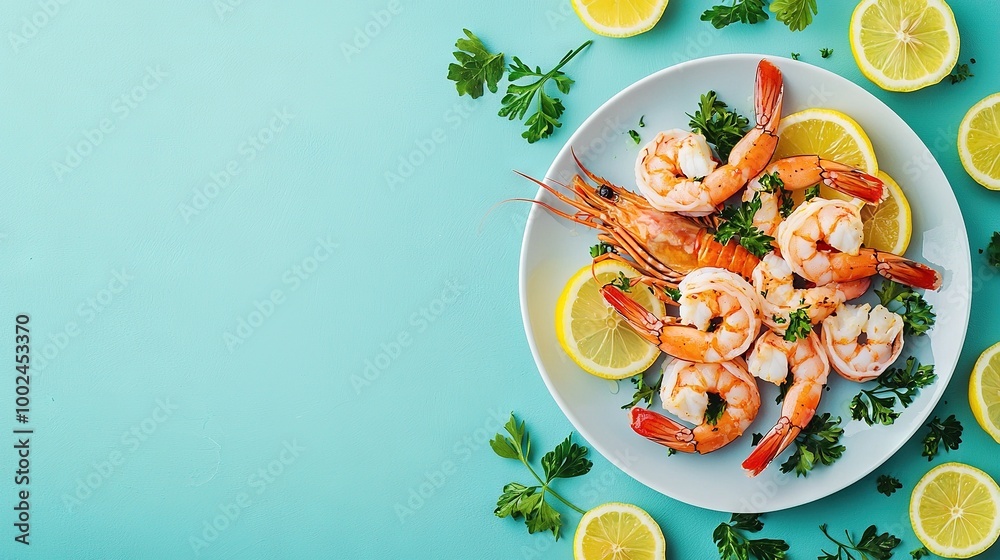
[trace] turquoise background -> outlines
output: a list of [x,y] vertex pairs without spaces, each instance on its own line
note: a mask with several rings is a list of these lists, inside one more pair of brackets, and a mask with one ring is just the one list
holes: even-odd
[[[541,176],[571,131],[622,87],[675,62],[718,53],[756,52],[785,57],[792,51],[865,87],[896,110],[935,152],[961,203],[973,248],[986,246],[1000,202],[963,173],[954,145],[958,123],[971,104],[1000,89],[1000,62],[995,55],[1000,14],[987,2],[952,0],[962,34],[962,61],[976,57],[973,80],[907,94],[884,93],[861,76],[850,54],[847,29],[853,2],[822,2],[816,24],[796,34],[775,21],[717,31],[697,18],[708,2],[672,2],[658,27],[628,41],[594,37],[562,2],[446,3],[378,0],[288,3],[262,0],[143,3],[16,0],[0,6],[5,42],[0,47],[0,165],[6,196],[0,208],[0,247],[7,267],[0,277],[0,317],[9,322],[2,356],[14,357],[14,316],[29,313],[32,333],[30,547],[14,543],[14,406],[14,371],[0,385],[0,558],[569,558],[572,539],[528,534],[522,524],[491,514],[504,483],[530,480],[519,464],[496,457],[486,443],[512,409],[527,420],[538,451],[551,448],[572,430],[537,375],[523,334],[517,296],[517,263],[527,207],[496,202],[535,193],[511,168]],[[520,138],[521,125],[496,117],[500,97],[461,100],[444,74],[463,26],[474,30],[491,46],[545,67],[588,38],[596,41],[566,69],[578,82],[566,100],[564,126],[552,138],[530,146]],[[905,514],[910,489],[930,466],[913,440],[874,474],[821,502],[765,516],[765,535],[789,540],[792,558],[814,558],[826,543],[816,525],[859,533],[871,522],[904,538],[896,558],[918,546]],[[671,559],[713,558],[711,531],[727,516],[683,505],[647,489],[595,454],[592,474],[560,483],[556,489],[585,509],[607,501],[634,502],[649,511],[664,528]],[[937,415],[956,414],[966,427],[963,446],[932,461],[963,460],[1000,477],[995,444],[973,421],[965,395],[969,371],[980,351],[1000,338],[993,324],[1000,279],[974,254],[974,308],[963,358]],[[874,479],[881,472],[897,475],[905,488],[888,498],[876,493]],[[422,147],[428,153],[400,182],[386,176]],[[579,516],[564,509],[568,538]],[[820,59],[821,46],[835,49],[831,59]]]

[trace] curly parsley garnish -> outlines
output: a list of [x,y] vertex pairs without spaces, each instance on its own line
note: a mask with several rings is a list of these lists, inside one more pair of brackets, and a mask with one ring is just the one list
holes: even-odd
[[829,466],[841,457],[846,448],[838,443],[843,433],[843,429],[839,427],[841,420],[840,416],[831,421],[830,413],[825,413],[814,417],[795,440],[796,450],[780,467],[781,472],[786,473],[794,471],[797,476],[806,476],[818,464]]
[[783,339],[789,342],[793,342],[799,339],[807,338],[812,331],[812,325],[808,313],[808,306],[803,306],[796,310],[789,313],[788,326],[786,327]]
[[936,316],[931,305],[926,302],[922,295],[918,294],[909,287],[890,280],[885,280],[879,289],[874,290],[880,300],[881,304],[891,311],[901,315],[904,323],[904,333],[908,335],[923,335],[935,324]]
[[895,477],[888,475],[879,475],[876,482],[877,491],[886,496],[891,496],[897,490],[902,488],[901,482]]
[[544,479],[539,476],[529,463],[530,439],[523,421],[518,423],[513,413],[505,428],[510,437],[498,433],[489,445],[500,457],[519,460],[531,473],[540,485],[528,486],[513,482],[505,485],[494,512],[499,517],[524,518],[529,533],[551,531],[557,541],[562,522],[560,513],[545,500],[548,494],[581,514],[586,513],[551,489],[550,485],[556,478],[571,478],[587,474],[594,464],[586,458],[589,449],[571,441],[572,433],[553,450],[545,454],[541,461]]
[[994,232],[989,243],[986,248],[986,253],[988,264],[995,267],[1000,267],[1000,232]]
[[[568,94],[574,81],[560,70],[593,41],[588,41],[573,51],[569,52],[553,69],[545,73],[537,65],[534,70],[515,56],[509,70],[507,91],[501,102],[500,116],[513,120],[523,120],[537,97],[534,112],[524,121],[528,129],[521,134],[530,144],[549,136],[562,124],[558,121],[565,109],[560,99],[548,95],[545,90],[545,86],[550,79],[561,93]],[[532,82],[522,85],[513,83],[526,78],[538,78]]]
[[451,63],[448,69],[448,79],[456,82],[456,88],[460,96],[468,95],[474,99],[484,95],[484,85],[493,93],[497,92],[498,83],[505,71],[505,53],[492,53],[488,51],[482,41],[468,29],[463,29],[467,38],[461,38],[457,40],[456,45],[457,51],[453,53],[459,64]]
[[923,446],[922,456],[927,458],[930,462],[939,452],[941,444],[945,450],[957,450],[962,442],[961,438],[963,430],[963,426],[954,415],[950,415],[943,422],[939,417],[935,416],[931,422],[926,425],[929,431],[922,440]]
[[760,514],[739,514],[733,513],[729,523],[722,523],[713,531],[713,540],[718,548],[721,560],[748,560],[752,558],[759,560],[783,560],[786,556],[789,546],[785,541],[777,539],[750,539],[740,532],[756,533],[763,529],[763,522],[759,521]]
[[714,145],[719,156],[723,161],[727,160],[732,149],[742,138],[750,128],[750,120],[733,111],[729,110],[727,104],[718,99],[716,92],[710,91],[700,97],[699,109],[693,115],[687,114],[690,119],[689,125],[693,132],[703,134],[708,142]]
[[822,550],[823,555],[819,556],[818,560],[859,560],[851,551],[861,554],[860,560],[889,560],[893,554],[893,550],[901,543],[900,539],[886,532],[879,534],[875,525],[871,525],[866,529],[856,544],[849,534],[845,529],[847,543],[843,543],[833,538],[827,531],[827,524],[822,524],[820,528],[824,535],[837,546],[836,554]]
[[760,209],[762,204],[759,193],[756,193],[750,202],[743,202],[739,205],[726,207],[721,214],[722,221],[719,225],[715,234],[715,240],[722,244],[727,244],[732,238],[737,237],[740,244],[750,252],[759,258],[763,257],[772,250],[771,242],[775,239],[763,233],[760,229],[753,225],[753,217]]
[[645,402],[647,406],[652,405],[653,398],[659,393],[663,378],[662,372],[654,384],[646,384],[644,377],[640,374],[630,379],[636,388],[631,402],[622,406],[621,409],[630,409],[634,407],[640,402]]
[[884,371],[877,379],[877,384],[874,388],[863,390],[854,396],[850,403],[849,408],[853,419],[862,420],[869,425],[877,424],[892,425],[902,412],[894,410],[896,399],[905,409],[909,406],[921,388],[931,385],[937,378],[932,364],[922,365],[913,357],[909,357],[903,368],[891,368]]
[[831,48],[821,48],[820,50],[820,54],[822,58],[826,59],[831,57],[833,53],[833,49]]

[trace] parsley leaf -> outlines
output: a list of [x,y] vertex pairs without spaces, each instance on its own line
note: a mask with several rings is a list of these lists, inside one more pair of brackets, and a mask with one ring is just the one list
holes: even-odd
[[820,51],[821,57],[825,59],[830,57],[833,53],[833,49],[831,48],[821,48]]
[[618,277],[610,282],[610,286],[611,285],[619,289],[623,292],[631,292],[632,287],[630,278],[626,276],[623,272],[619,271]]
[[911,404],[919,390],[932,384],[937,378],[932,364],[922,365],[912,356],[907,359],[904,368],[888,368],[877,379],[877,384],[874,388],[863,390],[854,396],[849,406],[853,419],[865,421],[869,426],[874,424],[891,425],[902,413],[893,409],[897,398],[904,409]]
[[679,289],[675,288],[665,287],[663,291],[677,303],[682,295]]
[[963,63],[956,66],[953,71],[948,77],[951,84],[957,84],[975,76],[971,72],[968,64]]
[[807,188],[804,193],[804,198],[806,202],[820,195],[820,189],[819,185],[815,185],[815,186]]
[[708,142],[714,145],[721,160],[726,161],[732,149],[742,138],[750,128],[750,120],[734,111],[729,110],[727,104],[718,99],[716,92],[710,90],[701,96],[698,110],[693,114],[686,115],[690,118],[689,125],[693,132],[703,134]]
[[776,19],[787,26],[792,31],[800,31],[804,29],[812,23],[814,15],[818,13],[817,3],[816,0],[773,0],[768,8],[776,14]]
[[597,244],[590,247],[590,254],[591,258],[596,258],[605,254],[615,252],[614,248],[610,245],[602,242]]
[[721,213],[722,221],[719,225],[715,234],[715,240],[724,245],[728,243],[733,237],[739,237],[738,242],[750,252],[760,259],[772,250],[771,242],[775,239],[763,233],[760,229],[753,225],[753,217],[760,209],[762,204],[759,193],[756,193],[750,202],[743,202],[738,206],[730,206],[723,209]]
[[748,560],[752,558],[759,560],[785,560],[789,546],[785,541],[777,539],[749,539],[739,531],[754,533],[759,532],[763,527],[763,523],[759,520],[760,514],[733,514],[729,523],[722,523],[713,531],[713,539],[719,551],[721,560]]
[[540,484],[531,487],[515,482],[505,485],[494,512],[500,518],[510,517],[516,520],[523,518],[529,533],[551,531],[557,541],[562,524],[561,514],[546,501],[546,495],[554,497],[580,514],[586,513],[568,501],[551,489],[550,484],[555,478],[571,478],[589,473],[593,463],[586,458],[589,449],[571,441],[571,434],[553,450],[545,454],[541,461],[545,477],[544,481],[529,464],[530,439],[523,421],[519,423],[513,413],[505,427],[507,435],[497,434],[489,444],[499,457],[519,460]]
[[708,403],[705,414],[705,422],[711,425],[716,425],[721,418],[726,409],[727,402],[722,397],[715,393],[708,393]]
[[623,409],[630,409],[634,407],[640,402],[644,401],[648,406],[652,405],[653,398],[658,394],[662,383],[663,375],[662,372],[656,382],[652,384],[646,384],[644,378],[641,374],[632,378],[632,383],[635,385],[636,389],[631,402],[621,407]]
[[989,243],[986,248],[987,262],[994,267],[1000,267],[1000,232],[994,232]]
[[641,137],[638,132],[632,129],[631,128],[628,132],[628,133],[632,140],[638,145],[641,141]]
[[887,496],[891,496],[895,491],[902,488],[902,484],[897,478],[887,475],[879,475],[876,482],[877,491]]
[[797,52],[792,52],[791,54],[791,58],[794,60],[799,60],[801,55]]
[[910,552],[911,558],[914,560],[919,560],[925,557],[930,556],[930,551],[926,547],[922,546],[921,547]]
[[[548,95],[545,90],[545,86],[549,80],[554,81],[558,90],[564,94],[568,94],[574,81],[559,70],[593,42],[587,41],[574,51],[569,52],[554,69],[544,74],[537,65],[534,70],[515,56],[509,70],[508,80],[511,82],[503,99],[499,115],[510,120],[523,120],[537,97],[537,102],[534,112],[524,121],[528,128],[521,134],[530,144],[549,136],[562,124],[558,121],[565,109],[560,99]],[[525,78],[538,78],[534,81],[523,85],[514,83]]]
[[839,427],[842,418],[830,419],[830,413],[825,413],[814,417],[795,440],[796,451],[780,466],[781,472],[786,473],[794,471],[797,476],[807,476],[812,469],[819,464],[830,466],[841,457],[846,448],[838,443],[843,433],[843,429]]
[[812,331],[812,325],[808,313],[808,306],[803,306],[796,310],[789,313],[789,320],[783,337],[785,341],[793,342],[799,339],[806,339]]
[[918,294],[909,287],[886,279],[875,292],[880,299],[881,304],[890,310],[901,315],[904,323],[904,333],[908,335],[923,335],[935,324],[936,316],[931,305],[926,302],[922,295]]
[[721,29],[731,24],[738,22],[746,24],[755,24],[770,18],[764,9],[765,0],[734,0],[732,5],[721,4],[712,7],[704,12],[699,19],[703,21],[708,21],[717,29]]
[[861,554],[860,560],[889,560],[893,554],[893,550],[901,543],[900,539],[886,532],[879,534],[875,525],[869,526],[856,544],[846,530],[847,543],[842,543],[831,537],[827,531],[827,524],[822,524],[820,528],[824,535],[838,547],[835,554],[822,549],[823,555],[817,560],[857,560],[851,551],[857,552]]
[[784,183],[781,179],[779,174],[777,171],[773,173],[761,175],[758,181],[760,185],[760,191],[768,193],[773,193],[779,190],[783,191]]
[[644,128],[646,126],[644,122],[644,119],[645,115],[642,115],[639,120],[638,123],[638,125],[640,128]]
[[498,84],[505,71],[505,53],[490,53],[485,47],[481,40],[468,29],[463,29],[467,38],[461,38],[457,40],[456,45],[457,51],[453,53],[459,64],[452,63],[449,65],[447,79],[455,81],[459,95],[468,95],[474,99],[484,95],[484,84],[492,93],[496,93]]
[[951,415],[942,422],[936,415],[927,426],[929,432],[922,441],[924,447],[922,455],[930,461],[939,453],[939,448],[943,444],[945,450],[957,450],[962,441],[961,437],[963,430],[962,424],[958,421],[954,415]]

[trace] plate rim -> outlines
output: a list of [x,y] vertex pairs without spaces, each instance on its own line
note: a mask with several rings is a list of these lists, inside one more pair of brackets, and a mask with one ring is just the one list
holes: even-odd
[[[958,212],[960,230],[966,247],[965,270],[971,289],[972,269],[969,240],[964,215],[948,176],[924,141],[903,118],[879,98],[853,81],[832,71],[805,62],[762,53],[730,53],[701,57],[665,67],[637,80],[619,91],[595,108],[588,117],[581,122],[554,157],[543,179],[546,183],[556,173],[556,162],[562,160],[586,127],[591,124],[604,109],[633,90],[643,87],[663,74],[677,71],[684,68],[709,64],[721,60],[742,60],[755,64],[762,60],[780,59],[782,65],[803,66],[818,71],[826,77],[845,82],[848,88],[856,88],[881,110],[886,110],[904,125],[931,156],[934,163],[941,171]],[[555,389],[548,373],[543,365],[529,318],[529,311],[527,307],[526,250],[527,242],[543,213],[542,209],[533,204],[529,211],[522,237],[518,268],[518,293],[523,329],[537,370],[550,395],[579,434],[609,462],[628,476],[661,495],[698,508],[717,511],[728,511],[704,505],[667,493],[645,477],[630,471],[619,464],[612,450],[590,436],[587,430]],[[884,455],[854,477],[838,478],[826,493],[777,507],[764,507],[760,512],[782,511],[824,499],[842,491],[870,474],[895,455],[903,445],[909,442],[931,414],[952,382],[966,342],[971,314],[972,295],[971,290],[962,310],[964,317],[954,365],[947,374],[947,383],[938,383],[923,417],[918,421],[912,423],[905,438],[884,451]],[[540,186],[533,199],[540,201],[546,191]]]

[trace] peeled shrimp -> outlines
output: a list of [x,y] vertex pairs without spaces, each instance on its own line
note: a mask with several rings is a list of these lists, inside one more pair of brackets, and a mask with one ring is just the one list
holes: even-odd
[[[677,451],[703,454],[715,451],[741,436],[755,418],[760,406],[760,396],[755,380],[748,372],[742,359],[732,361],[708,364],[674,360],[665,367],[661,395],[666,410],[686,421],[697,425],[692,429],[674,420],[647,409],[636,407],[630,411],[631,428],[641,435]],[[724,402],[722,413],[716,418],[707,418],[710,397],[714,394]]]
[[876,378],[897,359],[902,351],[904,342],[902,317],[881,305],[877,305],[873,308],[868,304],[859,305],[841,304],[832,315],[823,321],[822,326],[823,342],[833,368],[842,376],[852,381],[865,382]]

